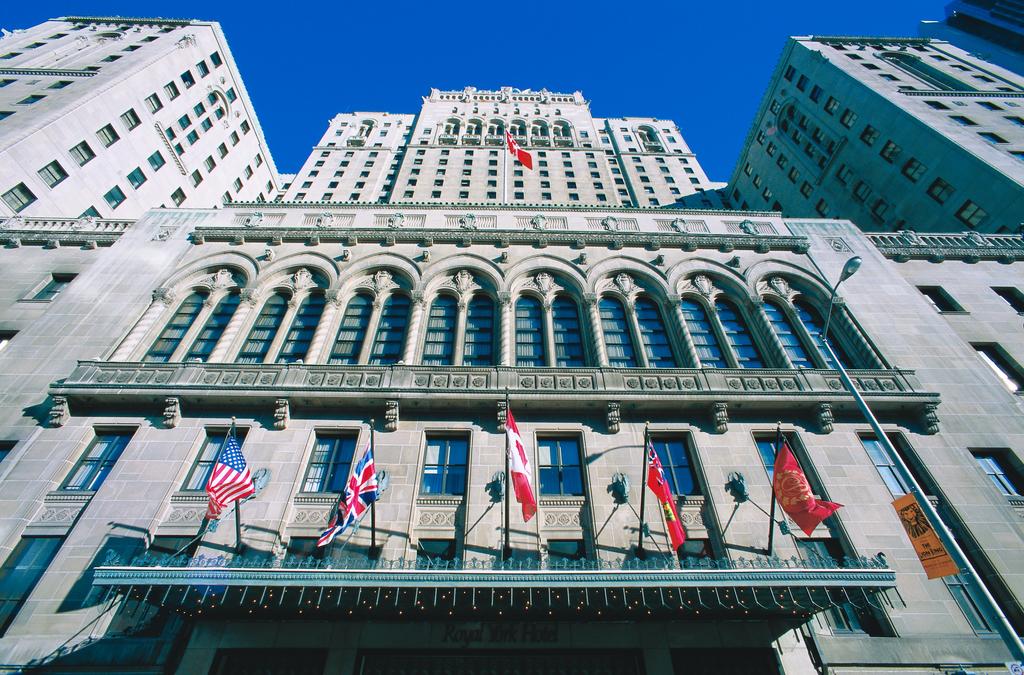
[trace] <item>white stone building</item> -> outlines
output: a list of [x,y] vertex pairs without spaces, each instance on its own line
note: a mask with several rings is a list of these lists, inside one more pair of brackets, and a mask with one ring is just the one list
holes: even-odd
[[0,46],[0,215],[61,217],[136,218],[153,207],[214,207],[231,200],[260,201],[274,197],[280,181],[260,126],[220,26],[216,22],[80,17],[66,17],[4,35]]
[[796,217],[846,217],[867,231],[891,231],[910,228],[920,231],[1016,233],[1024,220],[1024,77],[984,61],[944,41],[918,38],[802,37],[789,39],[772,78],[727,189],[733,207],[774,209]]

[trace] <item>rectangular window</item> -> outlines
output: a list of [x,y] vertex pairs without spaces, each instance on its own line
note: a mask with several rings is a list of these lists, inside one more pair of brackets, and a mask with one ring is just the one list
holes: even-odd
[[111,209],[115,209],[127,199],[120,187],[115,185],[108,192],[104,194],[104,198]]
[[996,375],[1008,390],[1015,393],[1020,391],[1024,382],[1024,375],[1021,370],[1005,353],[997,344],[972,344],[979,357]]
[[[228,430],[216,431],[206,430],[206,436],[199,453],[182,488],[187,491],[201,491],[205,489],[217,457],[224,445],[228,437]],[[247,429],[236,429],[236,438],[240,447],[244,444]]]
[[44,573],[55,557],[64,539],[57,537],[27,537],[22,537],[0,568],[0,635],[4,634]]
[[979,132],[978,135],[990,143],[995,144],[1005,144],[1009,142],[1006,139],[999,135],[995,133],[991,132]]
[[186,88],[190,88],[195,85],[195,79],[190,70],[187,70],[180,75],[181,79]]
[[[886,486],[894,497],[902,496],[910,491],[910,487],[897,472],[895,465],[886,453],[877,437],[871,436],[861,436],[860,441]],[[890,436],[889,440],[895,445],[896,441]]]
[[994,632],[992,628],[982,614],[974,598],[962,576],[958,574],[944,577],[942,578],[954,599],[962,611],[974,631],[978,633],[990,633]]
[[38,171],[40,177],[51,189],[69,176],[56,159]]
[[585,542],[581,539],[551,539],[547,541],[548,560],[555,564],[566,561],[576,561],[586,559],[586,551]]
[[857,115],[850,109],[846,109],[843,113],[840,118],[840,122],[844,127],[848,128],[852,128],[856,121]]
[[178,187],[171,195],[172,200],[174,201],[175,205],[179,205],[185,201],[186,197],[182,189]]
[[439,562],[445,562],[455,560],[456,550],[455,541],[452,539],[424,539],[422,538],[417,540],[417,567],[427,567],[435,565]]
[[151,113],[155,113],[162,109],[163,105],[159,97],[156,93],[154,93],[147,97],[146,97],[145,101]]
[[133,108],[130,108],[120,116],[121,121],[129,131],[137,127],[141,124],[141,120]]
[[1007,497],[1021,497],[1021,478],[1012,468],[1012,458],[1008,451],[979,450],[971,449],[971,453],[981,468],[1000,492]]
[[927,190],[927,194],[940,204],[945,203],[955,190],[952,186],[941,178],[937,178],[932,183]]
[[700,487],[697,482],[691,460],[691,440],[689,436],[670,438],[653,437],[651,440],[670,486],[673,494],[678,495],[698,495],[702,493]]
[[1018,289],[1014,287],[992,287],[992,290],[1011,306],[1017,313],[1024,313],[1024,294]]
[[148,157],[148,162],[152,169],[156,171],[163,167],[167,163],[160,152],[157,151]]
[[27,187],[24,183],[20,183],[3,194],[2,198],[9,208],[15,212],[20,212],[31,204],[36,201],[36,197]]
[[133,188],[138,189],[141,185],[145,183],[147,179],[141,168],[137,167],[126,176]]
[[987,216],[987,212],[970,200],[966,200],[956,214],[956,217],[962,222],[973,229],[983,223]]
[[943,288],[936,286],[918,286],[917,288],[931,303],[938,312],[963,312],[964,310]]
[[541,495],[584,496],[579,439],[570,437],[559,438],[539,438],[537,444]]
[[958,115],[950,116],[953,121],[962,126],[977,126],[977,123],[971,119],[967,117]]
[[134,434],[134,430],[125,430],[96,430],[94,438],[74,469],[59,489],[70,491],[94,491],[99,488],[128,444]]
[[112,125],[108,124],[103,127],[96,132],[104,147],[109,147],[118,141],[120,137],[114,129]]
[[44,99],[45,95],[34,94],[27,97],[17,102],[20,105],[30,105],[40,101]]
[[194,144],[198,141],[199,137],[198,132],[193,129],[187,134],[186,139],[190,145]]
[[357,439],[357,434],[331,434],[318,432],[302,488],[302,492],[324,492],[339,493],[343,492],[348,478],[355,451]]
[[867,125],[860,136],[860,139],[866,144],[870,146],[876,142],[880,135],[879,131],[870,125]]
[[[860,633],[879,634],[879,629],[876,621],[867,610],[857,608],[851,601],[837,605],[823,612],[822,616],[834,633],[844,634],[853,633]],[[839,541],[832,539],[797,539],[796,543],[801,558],[813,564],[815,560],[833,561],[841,567],[846,556]],[[825,566],[831,566],[830,562]]]
[[179,90],[175,82],[169,82],[164,86],[164,90],[170,100],[176,99],[180,94]]
[[897,144],[890,140],[884,144],[884,145],[879,154],[882,158],[891,163],[892,163],[897,156],[901,153],[901,149]]
[[199,73],[201,78],[206,77],[210,72],[209,68],[203,59],[195,65]]
[[70,148],[69,152],[78,164],[79,166],[83,166],[94,158],[95,154],[85,140],[71,148]]
[[902,169],[902,174],[913,182],[917,182],[927,169],[928,168],[915,158],[910,158],[904,165]]
[[468,449],[468,438],[464,436],[438,436],[428,435],[426,442],[426,454],[424,460],[421,488],[421,495],[465,495]]
[[51,301],[69,285],[77,275],[73,274],[53,274],[46,284],[33,295],[31,299],[35,301]]

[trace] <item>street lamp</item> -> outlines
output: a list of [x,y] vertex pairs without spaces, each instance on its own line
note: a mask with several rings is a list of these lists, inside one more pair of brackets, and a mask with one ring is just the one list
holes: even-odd
[[858,407],[868,421],[881,447],[903,481],[910,489],[922,511],[961,573],[978,592],[980,596],[979,608],[996,628],[1013,658],[1018,661],[1024,661],[1024,644],[1014,630],[947,527],[941,519],[937,511],[923,492],[901,456],[893,446],[831,347],[828,337],[828,328],[838,287],[859,269],[862,261],[860,257],[854,256],[846,262],[839,279],[833,287],[821,341],[831,360],[832,367],[837,370],[845,387],[853,397]]

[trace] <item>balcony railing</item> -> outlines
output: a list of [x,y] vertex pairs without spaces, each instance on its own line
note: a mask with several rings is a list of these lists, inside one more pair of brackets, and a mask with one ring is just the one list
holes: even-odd
[[352,147],[363,147],[365,144],[365,139],[361,137],[351,137],[346,142],[347,146]]
[[438,138],[439,144],[446,145],[453,145],[457,144],[458,140],[458,136],[453,134],[441,134]]
[[551,145],[551,141],[550,137],[537,135],[532,135],[530,138],[530,145],[538,147],[548,147]]
[[562,137],[556,136],[553,138],[555,147],[571,147],[574,145],[572,137]]
[[493,135],[487,135],[485,138],[485,145],[499,146],[504,144],[505,140],[503,135],[499,134]]
[[473,134],[467,133],[462,138],[462,143],[465,145],[480,145],[482,139],[481,135],[477,134]]
[[909,231],[866,235],[886,257],[902,262],[912,259],[926,259],[938,262],[944,260],[963,260],[969,262],[976,262],[982,260],[996,260],[1006,262],[1024,260],[1024,237],[1017,235],[986,235],[971,231],[957,234],[926,234]]
[[895,575],[882,558],[852,558],[841,565],[828,557],[811,560],[771,558],[723,560],[685,559],[681,562],[667,556],[646,559],[541,561],[530,559],[501,562],[490,559],[471,560],[377,559],[353,556],[337,559],[215,556],[183,557],[145,555],[124,566],[113,555],[94,571],[93,584],[146,603],[180,608],[187,612],[222,612],[295,613],[396,615],[531,616],[571,615],[605,619],[627,616],[676,616],[695,613],[746,616],[751,613],[807,616],[836,606],[880,607],[887,599],[884,592],[895,587]]

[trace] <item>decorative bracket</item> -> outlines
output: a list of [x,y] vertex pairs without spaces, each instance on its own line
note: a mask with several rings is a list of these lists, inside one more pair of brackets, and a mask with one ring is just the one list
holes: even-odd
[[831,403],[823,402],[818,404],[817,411],[819,426],[823,434],[832,434],[834,418],[832,406]]
[[925,403],[922,409],[922,423],[925,428],[926,433],[931,434],[936,434],[940,432],[939,419],[937,413],[938,403]]
[[498,433],[506,433],[506,428],[508,409],[507,401],[501,400],[497,402],[497,429]]
[[290,420],[290,407],[289,400],[285,398],[279,398],[275,400],[274,421],[274,428],[277,430],[285,430]]
[[165,428],[175,428],[179,424],[181,417],[180,399],[177,397],[167,397],[165,400],[165,408],[163,414],[163,423]]
[[70,416],[68,401],[66,397],[60,396],[54,396],[52,406],[49,412],[48,420],[51,427],[62,427],[68,420]]
[[399,409],[399,400],[387,400],[385,403],[385,430],[391,432],[397,431],[400,418]]
[[723,434],[727,432],[729,420],[728,413],[728,404],[725,402],[716,402],[712,404],[712,417],[714,424],[716,433]]
[[620,431],[621,411],[621,407],[619,402],[613,402],[611,401],[607,403],[606,417],[608,434],[616,434]]

